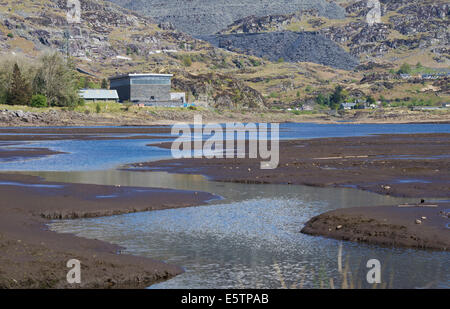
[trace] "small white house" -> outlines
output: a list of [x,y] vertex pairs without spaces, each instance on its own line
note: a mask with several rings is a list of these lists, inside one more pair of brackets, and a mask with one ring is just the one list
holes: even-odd
[[342,103],[341,106],[342,109],[346,110],[350,110],[356,108],[356,105],[358,104],[354,103]]
[[177,101],[183,103],[183,104],[186,103],[186,94],[183,92],[171,92],[170,95],[170,100],[173,101]]

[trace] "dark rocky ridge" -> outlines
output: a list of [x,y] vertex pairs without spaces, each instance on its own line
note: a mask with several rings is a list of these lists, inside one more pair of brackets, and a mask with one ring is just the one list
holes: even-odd
[[185,1],[177,0],[107,0],[124,7],[136,11],[149,16],[160,22],[170,22],[174,24],[176,28],[184,32],[195,35],[204,35],[216,33],[225,28],[237,20],[251,15],[258,16],[262,16],[278,14],[288,14],[306,10],[316,10],[320,16],[339,19],[345,17],[345,10],[334,2],[328,2],[324,0],[280,0],[276,1],[266,0],[252,1],[254,0],[197,0]]
[[237,52],[254,55],[260,57],[267,58],[272,61],[276,61],[282,58],[284,61],[293,62],[310,62],[347,70],[353,70],[358,64],[358,60],[344,50],[331,40],[315,32],[295,32],[285,31],[283,32],[257,33],[249,34],[236,34],[218,35],[200,36],[199,38],[205,40],[218,47]]

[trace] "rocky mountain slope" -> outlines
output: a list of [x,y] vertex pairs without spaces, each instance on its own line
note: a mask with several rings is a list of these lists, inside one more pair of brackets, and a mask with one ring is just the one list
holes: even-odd
[[91,0],[81,0],[81,23],[69,24],[66,19],[67,5],[67,0],[44,0],[37,2],[25,0],[3,0],[0,10],[0,45],[3,50],[33,54],[48,49],[55,49],[86,61],[116,62],[126,56],[132,54],[148,55],[148,54],[177,49],[180,44],[197,44],[190,36],[174,31],[162,31],[154,23],[152,19],[121,8],[107,2]]
[[[446,0],[381,0],[382,22],[370,26],[366,23],[367,1],[350,0],[328,1],[297,1],[304,5],[292,7],[287,3],[282,12],[273,9],[275,4],[284,6],[283,0],[264,7],[269,15],[258,16],[251,12],[234,16],[230,23],[216,28],[206,38],[211,44],[180,31],[162,15],[156,19],[142,15],[145,10],[131,11],[106,1],[98,0],[81,0],[81,23],[70,25],[66,21],[67,0],[0,0],[0,58],[11,59],[14,55],[25,55],[32,58],[47,50],[56,50],[64,54],[68,53],[83,76],[100,83],[101,79],[119,73],[145,72],[174,73],[173,90],[186,92],[190,101],[202,101],[219,108],[282,108],[308,105],[317,95],[331,92],[337,84],[343,85],[350,96],[361,98],[371,95],[378,99],[382,96],[390,100],[408,100],[413,98],[438,104],[448,101],[448,80],[401,80],[395,72],[405,61],[415,68],[418,62],[428,71],[450,69],[448,20],[449,6]],[[240,12],[241,4],[234,1],[209,1],[205,9],[215,10],[216,15],[228,10],[226,4]],[[178,2],[150,0],[144,3],[160,4],[154,11],[166,10],[177,3],[182,7],[199,5],[200,0]],[[214,18],[215,14],[192,17],[188,9],[185,15],[196,21],[201,29],[204,18]],[[270,1],[251,2],[256,6]],[[308,5],[315,2],[316,8]],[[341,6],[334,11],[337,3]]]
[[239,53],[255,55],[262,58],[265,57],[271,61],[308,62],[316,63],[340,69],[351,70],[355,68],[358,64],[358,60],[353,57],[331,40],[318,33],[312,32],[295,32],[286,31],[282,32],[255,33],[247,34],[229,34],[205,36],[198,37],[209,42],[218,47],[223,48]]
[[[1,0],[0,13],[0,56],[4,59],[9,59],[13,56],[23,55],[33,58],[48,50],[58,51],[71,57],[80,72],[92,79],[99,81],[112,75],[135,72],[170,72],[180,79],[186,75],[186,67],[183,63],[185,53],[194,53],[208,66],[224,65],[224,52],[215,48],[204,42],[193,38],[189,35],[175,30],[169,25],[163,23],[158,26],[154,20],[110,3],[98,0],[81,0],[81,22],[69,25],[66,16],[68,10],[66,0],[42,0],[38,2],[27,0]],[[247,99],[241,101],[241,106],[264,108],[264,100],[259,93],[230,76],[225,75],[221,78],[233,80],[233,82],[223,84],[218,88],[210,87],[207,92],[197,81],[198,90],[191,85],[182,88],[186,83],[176,84],[176,90],[184,91],[196,98],[201,97],[212,105],[220,105],[226,93],[233,93],[235,87]],[[232,56],[244,63],[249,62],[246,56]],[[236,67],[232,61],[224,66]],[[215,98],[221,98],[217,104]]]
[[448,47],[450,38],[449,23],[450,4],[444,0],[380,0],[381,8],[381,22],[370,25],[366,22],[366,17],[370,9],[367,0],[359,1],[343,0],[339,2],[345,10],[346,18],[342,20],[335,20],[323,17],[313,11],[294,14],[275,15],[260,17],[252,16],[238,20],[221,31],[221,34],[236,33],[278,32],[287,30],[300,31],[316,31],[332,40],[363,61],[368,61],[376,59],[384,59],[390,62],[403,61],[408,60],[408,57],[420,57],[422,62],[427,62],[435,65],[440,63],[444,66],[448,66],[450,60]]
[[225,28],[237,20],[251,15],[260,16],[279,14],[289,14],[299,11],[315,9],[320,16],[324,16],[330,18],[341,18],[345,17],[344,10],[333,2],[322,0],[279,0],[275,1],[267,0],[192,0],[188,1],[180,0],[108,0],[123,7],[140,12],[155,19],[160,22],[171,22],[178,30],[195,35],[203,35],[215,33]]

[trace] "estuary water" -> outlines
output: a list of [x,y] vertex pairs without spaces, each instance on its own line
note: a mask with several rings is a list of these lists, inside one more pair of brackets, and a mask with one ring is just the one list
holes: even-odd
[[[50,229],[63,233],[73,233],[80,236],[99,239],[122,245],[127,253],[145,256],[179,265],[185,269],[185,273],[170,280],[153,285],[149,288],[265,288],[298,287],[311,288],[347,285],[357,287],[370,287],[366,280],[367,260],[378,259],[382,266],[382,283],[383,287],[406,288],[424,288],[429,287],[450,288],[450,253],[444,252],[384,247],[339,241],[306,235],[299,233],[304,223],[312,217],[329,210],[352,206],[386,205],[417,201],[413,199],[393,198],[349,188],[319,188],[285,185],[256,185],[213,182],[199,175],[184,175],[161,172],[148,172],[126,171],[118,169],[122,164],[167,158],[169,151],[145,145],[159,140],[130,140],[80,141],[67,140],[29,143],[25,147],[45,147],[67,153],[43,158],[0,162],[0,170],[15,171],[41,176],[50,181],[130,186],[171,188],[211,192],[222,197],[197,207],[164,210],[90,219],[55,221],[50,224]],[[281,139],[329,137],[392,133],[450,133],[450,125],[355,125],[281,124],[280,129]]]

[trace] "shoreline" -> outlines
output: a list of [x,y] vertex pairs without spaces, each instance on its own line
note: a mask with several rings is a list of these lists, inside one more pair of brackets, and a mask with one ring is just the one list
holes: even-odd
[[[259,166],[261,159],[235,158],[230,159],[224,158],[193,158],[173,159],[129,164],[124,169],[135,171],[150,171],[154,170],[185,174],[200,174],[216,181],[241,183],[302,185],[322,187],[328,186],[341,187],[349,187],[397,197],[442,198],[450,197],[450,177],[444,167],[450,165],[450,155],[446,155],[450,148],[450,133],[421,133],[419,134],[385,134],[355,137],[343,137],[285,140],[280,140],[280,161],[278,167],[272,170],[261,170]],[[170,142],[149,145],[168,149],[172,146]],[[245,148],[248,150],[248,141]]]
[[324,213],[310,219],[302,229],[300,233],[316,236],[321,236],[340,240],[353,241],[380,245],[386,247],[402,247],[446,251],[450,250],[450,229],[446,227],[450,221],[450,203],[424,203],[415,205],[380,206],[349,208],[335,210]]
[[[356,125],[367,124],[438,124],[450,124],[450,120],[446,118],[445,119],[417,121],[418,120],[368,120],[364,121],[344,120],[337,119],[335,120],[325,120],[318,118],[281,119],[247,118],[237,118],[203,119],[203,124],[230,123],[239,122],[246,123],[250,122],[259,123],[304,123],[327,124],[352,124]],[[76,124],[52,123],[44,123],[32,124],[28,123],[12,125],[5,123],[0,123],[0,133],[4,129],[13,127],[17,129],[26,128],[66,128],[100,127],[106,127],[119,126],[124,128],[143,127],[166,126],[170,126],[183,123],[193,124],[193,117],[190,118],[177,120],[170,120],[141,122],[143,124],[135,124],[126,122],[117,124],[116,121],[102,123],[94,122],[81,122]]]
[[[450,132],[438,134],[393,134],[362,137],[326,138],[306,140],[289,140],[280,142],[281,157],[279,167],[273,170],[259,170],[259,159],[182,159],[133,164],[129,165],[132,170],[144,172],[155,168],[171,173],[200,174],[216,181],[246,183],[301,185],[320,187],[350,187],[371,192],[399,197],[417,197],[421,214],[411,215],[411,207],[361,205],[364,207],[327,212],[309,220],[301,231],[307,234],[387,246],[398,246],[422,249],[427,248],[446,251],[450,246],[450,229],[446,227],[450,222],[448,216],[444,219],[439,215],[450,203],[432,203],[438,206],[423,211],[423,205],[428,198],[450,198],[450,176],[446,167],[450,166],[449,150],[450,146]],[[160,143],[159,147],[170,148],[170,143]]]
[[[146,258],[128,255],[117,254],[123,248],[106,242],[82,238],[71,234],[61,234],[47,230],[46,223],[53,219],[88,218],[162,209],[196,206],[216,197],[210,193],[164,189],[107,186],[52,182],[48,182],[34,176],[19,175],[12,173],[0,173],[0,194],[5,197],[0,200],[0,246],[6,253],[0,257],[0,287],[8,288],[29,287],[62,288],[73,287],[66,283],[65,276],[68,270],[65,264],[71,257],[79,258],[82,263],[82,272],[87,273],[82,282],[83,288],[142,288],[184,272],[181,268]],[[450,157],[428,158],[440,153],[448,153],[450,142],[450,133],[430,134],[396,134],[359,137],[335,138],[322,138],[307,140],[288,140],[280,142],[282,155],[279,168],[275,170],[259,170],[259,161],[243,159],[183,159],[131,164],[133,171],[145,172],[157,167],[158,171],[189,174],[201,174],[218,181],[227,181],[249,183],[274,183],[345,187],[351,186],[382,194],[423,198],[427,191],[434,197],[447,197],[450,190],[450,175],[441,168],[449,165]],[[132,132],[124,132],[129,128],[80,128],[78,133],[84,130],[83,135],[92,137],[97,133],[155,133],[156,128],[130,128]],[[36,129],[30,128],[14,132],[34,131],[36,135],[70,131],[72,128],[50,128]],[[388,178],[396,175],[427,181],[419,182],[390,183]],[[336,234],[323,232],[321,228],[311,228],[307,233],[329,237],[342,237]],[[406,160],[394,158],[405,154],[413,158]],[[152,146],[169,147],[169,143],[163,142]],[[343,220],[350,220],[351,216],[344,213]],[[373,244],[378,242],[372,238],[366,241]],[[164,128],[158,133],[166,133],[168,129]],[[28,148],[18,155],[26,155]],[[10,147],[12,142],[5,141]]]
[[132,111],[111,113],[106,112],[86,114],[73,111],[65,111],[55,108],[45,109],[41,111],[18,113],[22,116],[17,116],[15,112],[21,108],[26,110],[28,107],[15,107],[7,112],[0,111],[0,128],[13,127],[50,127],[60,126],[64,127],[83,126],[126,126],[130,127],[141,126],[150,126],[171,125],[182,122],[192,123],[195,115],[202,115],[204,123],[247,122],[277,123],[298,122],[325,124],[405,124],[424,123],[450,123],[450,109],[444,109],[438,112],[418,111],[413,111],[403,108],[392,108],[369,110],[333,111],[297,111],[301,114],[296,114],[292,111],[280,111],[267,109],[259,110],[217,110],[201,108],[195,110],[183,109],[153,108],[139,108]]
[[[144,288],[159,281],[168,279],[184,272],[181,267],[143,257],[120,253],[122,247],[102,241],[80,237],[70,234],[62,234],[49,230],[46,225],[50,220],[59,219],[91,218],[162,209],[196,206],[214,198],[211,193],[152,188],[106,186],[48,182],[42,180],[38,177],[12,174],[0,174],[0,245],[2,252],[0,259],[0,288]],[[66,266],[67,261],[73,258],[79,259],[82,266],[82,283],[78,285],[71,285],[66,282],[66,275],[69,270]]]

